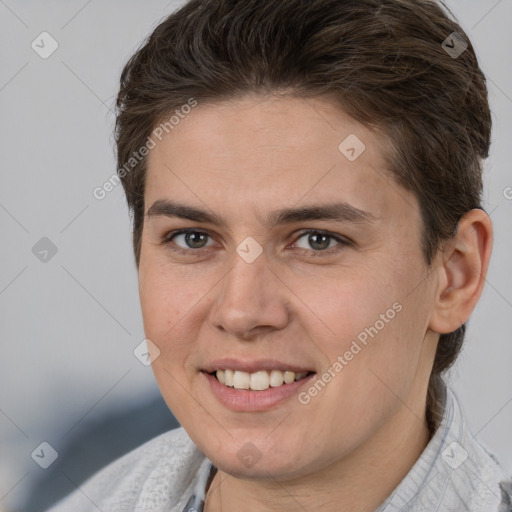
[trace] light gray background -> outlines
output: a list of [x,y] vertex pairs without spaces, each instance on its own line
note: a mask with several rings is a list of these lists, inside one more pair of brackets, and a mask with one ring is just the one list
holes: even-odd
[[[15,505],[41,470],[31,458],[31,452],[44,440],[59,450],[74,425],[117,408],[144,401],[158,393],[150,368],[142,366],[131,351],[144,339],[131,246],[129,218],[120,185],[101,202],[93,197],[92,190],[103,183],[115,170],[112,133],[113,121],[112,108],[122,65],[161,19],[183,2],[100,0],[44,1],[0,0],[0,117],[1,163],[0,211],[2,262],[0,269],[1,351],[0,420],[1,438],[0,509]],[[507,187],[512,187],[510,167],[512,144],[511,0],[453,0],[448,2],[473,42],[488,80],[494,123],[492,154],[486,165],[486,206],[495,226],[495,246],[487,286],[471,320],[465,349],[450,377],[476,438],[497,455],[508,473],[512,473],[512,342],[512,275],[510,271],[512,200],[506,198]],[[60,46],[48,59],[42,59],[31,49],[31,42],[43,31],[49,32]],[[38,260],[30,249],[44,236],[57,245],[58,253],[45,264]]]

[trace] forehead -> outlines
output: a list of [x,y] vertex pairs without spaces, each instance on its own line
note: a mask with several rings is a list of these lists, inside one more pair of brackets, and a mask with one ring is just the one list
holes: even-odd
[[396,207],[417,209],[414,198],[391,178],[385,159],[386,143],[383,137],[371,131],[345,113],[336,105],[328,100],[266,97],[247,97],[218,103],[200,103],[157,143],[156,147],[149,152],[145,195],[146,213],[154,201],[165,199],[180,199],[192,204],[206,206],[233,218],[239,218],[241,213],[251,209],[261,220],[278,205],[290,207],[298,204],[346,202],[377,217],[400,213]]

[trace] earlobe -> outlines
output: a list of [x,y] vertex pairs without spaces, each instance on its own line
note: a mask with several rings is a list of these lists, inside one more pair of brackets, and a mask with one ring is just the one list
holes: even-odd
[[466,322],[474,309],[481,295],[486,277],[492,249],[493,236],[492,223],[486,212],[480,209],[473,209],[466,213],[459,221],[457,231],[454,237],[446,242],[442,253],[440,255],[439,272],[440,276],[438,288],[436,292],[436,302],[430,319],[429,328],[435,332],[443,334],[455,331],[461,325]]

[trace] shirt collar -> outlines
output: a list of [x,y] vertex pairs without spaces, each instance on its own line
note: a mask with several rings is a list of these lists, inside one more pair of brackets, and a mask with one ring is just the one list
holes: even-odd
[[209,459],[205,458],[198,470],[197,477],[197,482],[192,495],[184,507],[183,512],[203,512],[206,492],[217,470],[217,469]]
[[457,400],[454,394],[443,382],[441,398],[443,412],[441,422],[424,450],[409,472],[376,512],[422,512],[426,510],[439,511],[497,511],[502,498],[499,481],[504,476],[498,464],[472,436],[465,423]]

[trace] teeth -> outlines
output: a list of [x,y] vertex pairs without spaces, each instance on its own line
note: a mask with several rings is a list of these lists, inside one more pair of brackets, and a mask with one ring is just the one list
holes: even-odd
[[254,373],[250,374],[250,389],[255,390],[265,390],[269,388],[269,384],[270,380],[269,374],[265,371],[261,371]]
[[275,387],[281,386],[283,384],[284,380],[283,376],[283,372],[282,372],[278,370],[272,370],[270,373],[270,386]]
[[233,382],[233,386],[237,389],[249,389],[250,387],[250,374],[243,372],[239,371],[235,371],[234,373]]
[[285,371],[284,374],[284,380],[285,384],[289,384],[295,381],[295,373],[291,371]]
[[231,370],[225,370],[224,372],[224,376],[225,382],[224,382],[226,386],[233,387],[234,385],[233,378],[234,380],[234,372]]
[[308,372],[300,372],[273,370],[269,372],[264,370],[249,374],[249,373],[241,371],[226,370],[216,370],[216,376],[219,382],[229,387],[233,387],[236,389],[248,389],[260,391],[268,389],[270,387],[278,387],[284,384],[288,384],[301,379],[308,375]]

